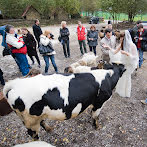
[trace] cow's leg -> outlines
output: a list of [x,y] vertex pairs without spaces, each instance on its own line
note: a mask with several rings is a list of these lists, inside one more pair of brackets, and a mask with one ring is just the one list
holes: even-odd
[[104,102],[105,102],[105,97],[104,99],[103,94],[102,96],[100,91],[98,98],[97,96],[93,104],[92,115],[93,120],[93,124],[95,128],[95,129],[99,128],[99,122],[98,124],[99,117],[98,119],[101,110]]
[[35,140],[39,140],[39,137],[37,132],[32,130],[33,129],[28,129],[28,134]]
[[109,94],[105,92],[102,92],[100,91],[99,95],[95,100],[93,104],[93,106],[94,106],[92,110],[93,124],[94,125],[96,129],[100,127],[98,122],[98,118],[101,110],[102,108],[106,103],[106,101],[107,103],[109,99],[110,101],[111,95],[113,93],[110,92]]
[[98,108],[94,106],[92,110],[92,112],[93,124],[96,130],[99,126],[98,120],[99,118],[98,117],[100,113],[101,109],[101,108],[102,107]]
[[40,123],[40,125],[44,128],[46,132],[50,132],[52,129],[49,125],[46,124],[44,120],[43,119]]
[[28,134],[35,140],[39,140],[39,138],[38,134],[40,129],[40,122],[39,118],[33,119],[33,117],[31,121],[31,116],[29,120],[29,121],[26,122],[25,120],[25,125],[28,130]]

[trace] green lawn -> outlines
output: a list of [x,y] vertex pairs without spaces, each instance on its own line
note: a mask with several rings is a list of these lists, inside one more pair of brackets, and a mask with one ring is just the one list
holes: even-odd
[[[84,16],[93,16],[104,17],[104,19],[109,19],[110,15],[111,17],[110,13],[99,11],[98,11],[93,14],[93,15],[89,13],[89,15],[87,12],[83,12],[81,13],[83,17]],[[134,19],[134,21],[140,20],[145,21],[147,21],[147,14],[143,15],[137,15]],[[128,20],[128,16],[126,14],[120,13],[122,14],[118,14],[119,19],[120,21],[127,20]]]

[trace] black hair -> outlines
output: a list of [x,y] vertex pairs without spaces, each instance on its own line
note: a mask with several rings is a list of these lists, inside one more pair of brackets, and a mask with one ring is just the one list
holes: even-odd
[[112,31],[112,29],[106,29],[105,32],[105,34],[113,32]]
[[143,26],[144,25],[140,24],[138,25],[138,29],[143,28]]
[[14,26],[10,25],[6,25],[5,32],[9,33],[9,32],[11,28],[14,28]]
[[138,24],[143,23],[141,22],[143,21],[139,20],[135,23]]

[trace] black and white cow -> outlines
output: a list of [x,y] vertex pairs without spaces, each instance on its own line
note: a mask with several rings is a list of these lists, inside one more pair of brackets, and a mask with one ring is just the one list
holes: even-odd
[[107,68],[109,70],[94,70],[87,73],[83,73],[71,74],[67,75],[65,74],[41,75],[36,76],[31,78],[21,79],[17,79],[10,81],[5,85],[4,90],[4,94],[8,101],[10,105],[16,112],[21,118],[28,130],[29,135],[31,135],[34,139],[38,139],[38,133],[40,129],[40,125],[46,130],[50,131],[50,127],[44,123],[44,119],[48,118],[52,120],[66,120],[77,116],[86,109],[89,105],[93,106],[92,112],[92,116],[94,120],[95,127],[98,127],[98,116],[103,104],[112,96],[112,91],[125,70],[123,65],[119,65],[113,64],[115,65],[108,65]]

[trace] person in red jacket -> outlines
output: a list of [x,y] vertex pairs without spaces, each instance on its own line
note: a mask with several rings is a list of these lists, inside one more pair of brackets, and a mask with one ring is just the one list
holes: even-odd
[[[78,22],[77,33],[78,40],[80,47],[81,55],[83,55],[84,54],[83,49],[84,46],[84,48],[85,53],[87,53],[86,44],[85,39],[86,41],[87,30],[82,24],[79,20]],[[83,44],[83,47],[82,46]]]
[[11,50],[12,54],[14,54],[15,58],[17,59],[19,66],[19,68],[21,72],[24,77],[28,76],[30,71],[28,61],[26,57],[27,49],[27,48],[23,41],[19,39],[15,36],[15,31],[13,26],[9,25],[7,25],[5,30],[7,34],[6,38],[6,42]]

